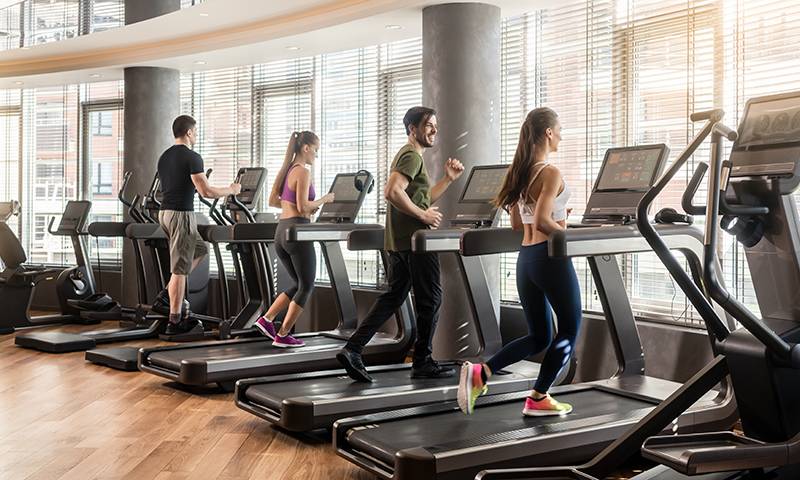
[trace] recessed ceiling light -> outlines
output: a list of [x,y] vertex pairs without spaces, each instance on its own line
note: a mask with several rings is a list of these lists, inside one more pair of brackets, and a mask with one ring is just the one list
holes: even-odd
[[210,14],[208,13],[199,13],[199,16],[206,17],[210,16]]
[[17,81],[16,82],[12,82],[16,85],[23,85],[24,83],[25,82]]
[[388,25],[384,28],[391,30],[399,30],[403,28],[402,26],[398,25]]
[[287,46],[286,49],[289,50],[299,50],[302,48],[298,46]]
[[103,76],[100,74],[91,74],[88,76],[95,78],[99,78]]
[[208,63],[204,61],[196,61],[192,63],[195,63],[193,64],[200,65],[205,65]]

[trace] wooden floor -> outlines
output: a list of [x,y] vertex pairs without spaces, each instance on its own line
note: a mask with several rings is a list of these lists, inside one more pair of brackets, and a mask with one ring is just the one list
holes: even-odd
[[[14,346],[14,336],[32,332],[21,330],[13,335],[0,336],[0,480],[43,479],[117,479],[148,480],[224,479],[229,480],[262,479],[372,479],[376,478],[336,455],[324,433],[317,436],[289,434],[234,406],[232,393],[225,394],[218,391],[182,388],[159,377],[139,372],[121,372],[84,361],[84,352],[49,354]],[[93,330],[98,326],[67,325],[46,328],[50,331],[75,332]],[[155,346],[163,343],[156,339],[114,345]]]
[[[235,407],[232,395],[209,389],[189,388],[143,372],[123,372],[85,362],[84,352],[49,354],[14,346],[14,336],[37,331],[78,332],[96,330],[98,326],[65,325],[19,331],[12,335],[0,336],[0,480],[45,479],[114,479],[149,480],[224,479],[228,480],[301,479],[372,480],[376,478],[336,455],[331,447],[330,435],[323,432],[314,435],[288,433]],[[626,479],[647,467],[638,459],[606,479]],[[156,339],[110,345],[153,346],[167,344]],[[102,328],[115,328],[115,324],[107,322]]]

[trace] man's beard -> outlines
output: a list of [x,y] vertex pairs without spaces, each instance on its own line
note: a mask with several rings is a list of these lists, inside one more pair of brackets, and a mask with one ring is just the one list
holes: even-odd
[[422,146],[426,148],[430,148],[434,146],[434,143],[428,141],[427,136],[424,132],[420,133],[416,133],[415,137],[418,143]]

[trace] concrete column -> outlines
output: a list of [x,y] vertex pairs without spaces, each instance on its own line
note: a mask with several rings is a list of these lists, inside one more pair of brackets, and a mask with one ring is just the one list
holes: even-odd
[[[151,67],[131,67],[124,70],[124,150],[123,165],[124,171],[132,171],[132,176],[128,186],[128,199],[132,199],[135,194],[146,194],[156,172],[158,158],[174,141],[171,128],[173,120],[180,114],[179,92],[180,84],[180,72],[174,69]],[[125,2],[126,25],[175,11],[180,10],[180,0],[137,0]],[[122,304],[128,306],[136,305],[138,297],[136,278],[136,267],[132,248],[129,242],[123,242],[123,253],[122,283],[123,287]],[[125,221],[131,221],[126,212]]]
[[132,0],[125,2],[125,23],[128,25],[160,16],[162,15],[180,10],[180,0]]
[[[455,157],[465,165],[466,171],[447,191],[436,204],[443,216],[442,226],[447,226],[472,166],[500,163],[501,25],[501,10],[497,6],[474,3],[454,3],[426,7],[423,11],[423,104],[436,110],[439,129],[435,147],[426,151],[426,162],[432,182],[438,182],[444,174],[444,165],[449,157]],[[462,279],[453,255],[440,255],[442,266],[443,302],[439,322],[434,340],[434,358],[442,358],[477,354],[479,344],[469,308]],[[499,319],[499,256],[484,258],[484,269],[489,279],[496,311]]]

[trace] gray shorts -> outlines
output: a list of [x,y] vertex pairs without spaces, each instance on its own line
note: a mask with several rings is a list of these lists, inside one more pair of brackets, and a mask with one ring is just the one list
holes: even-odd
[[208,247],[198,233],[195,214],[193,211],[160,210],[159,215],[159,222],[167,238],[169,244],[170,264],[171,274],[186,275],[190,274],[193,259],[208,255]]

